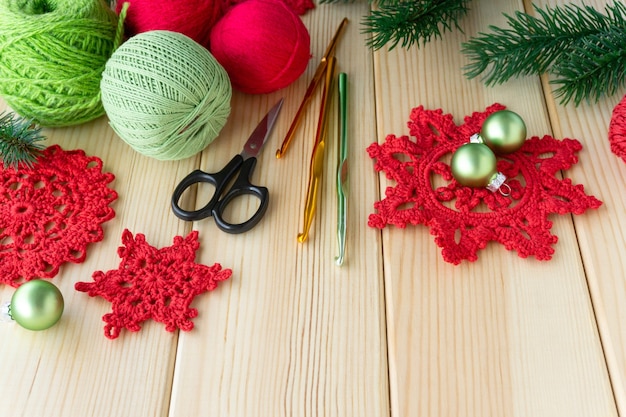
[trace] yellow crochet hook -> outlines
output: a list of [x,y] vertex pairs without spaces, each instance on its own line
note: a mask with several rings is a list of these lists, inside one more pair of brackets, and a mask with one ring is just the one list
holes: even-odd
[[345,25],[348,23],[348,19],[344,18],[337,29],[327,48],[305,93],[304,97],[281,146],[276,152],[276,158],[281,158],[285,153],[294,136],[304,113],[304,110],[311,99],[317,86],[325,74],[328,64],[329,58],[334,55],[337,43]]
[[304,215],[304,228],[302,233],[299,233],[297,238],[300,243],[306,241],[316,209],[318,194],[323,172],[325,145],[328,127],[328,120],[327,116],[331,101],[329,97],[331,93],[336,61],[335,57],[330,57],[328,63],[324,87],[321,100],[321,111],[319,117],[315,142],[311,159],[310,166],[309,180]]

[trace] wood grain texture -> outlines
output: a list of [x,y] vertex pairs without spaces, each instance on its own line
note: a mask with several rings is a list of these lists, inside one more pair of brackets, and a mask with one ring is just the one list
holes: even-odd
[[[53,281],[65,295],[66,309],[60,324],[44,332],[29,332],[9,323],[0,323],[1,416],[215,416],[494,417],[614,416],[626,414],[626,291],[623,256],[626,166],[608,150],[607,131],[611,112],[621,95],[577,107],[563,106],[552,96],[548,77],[524,77],[493,88],[463,76],[462,42],[505,21],[502,14],[531,9],[529,0],[476,0],[457,30],[417,48],[372,51],[366,47],[360,21],[369,11],[368,2],[322,4],[302,17],[311,35],[312,58],[304,75],[288,88],[266,95],[233,94],[231,117],[215,142],[195,158],[163,163],[137,154],[113,133],[104,117],[81,126],[46,130],[48,144],[59,143],[64,149],[81,149],[104,160],[104,169],[117,177],[112,185],[119,194],[113,220],[104,224],[105,241],[90,245],[85,263],[64,265]],[[584,147],[575,166],[562,173],[605,204],[580,216],[551,216],[553,231],[559,238],[552,261],[524,260],[495,242],[480,251],[476,263],[446,264],[427,227],[371,229],[366,222],[390,181],[375,172],[365,149],[373,142],[382,142],[387,134],[405,135],[410,110],[419,105],[453,114],[458,124],[464,116],[498,101],[523,116],[532,135],[579,138]],[[110,310],[109,302],[74,291],[76,281],[90,281],[93,272],[118,268],[117,250],[124,229],[143,234],[156,247],[171,246],[173,237],[198,229],[201,245],[196,261],[208,265],[218,262],[234,274],[214,291],[198,296],[192,305],[199,313],[193,331],[168,333],[160,323],[146,321],[138,333],[123,332],[116,341],[104,338],[102,316]],[[335,174],[338,152],[337,121],[332,116],[320,199],[308,242],[296,242],[302,227],[309,164],[318,118],[321,88],[317,92],[285,157],[276,160],[274,153],[280,145],[327,44],[344,16],[351,20],[337,47],[338,70],[349,74],[350,181],[347,257],[343,267],[337,267]],[[219,232],[212,219],[189,224],[176,218],[169,208],[174,185],[195,168],[216,172],[240,150],[251,130],[281,96],[286,100],[271,138],[261,154],[251,181],[269,188],[271,201],[265,217],[253,230],[239,236]],[[186,202],[200,206],[208,201],[204,187],[185,196]],[[0,302],[9,301],[14,289],[1,287]],[[332,114],[339,110],[333,95]],[[584,3],[604,6],[605,0]]]
[[[364,149],[375,136],[374,103],[371,56],[359,34],[358,21],[367,11],[367,6],[321,6],[303,18],[312,36],[312,57],[305,75],[293,86],[266,97],[235,95],[232,119],[223,132],[224,140],[204,153],[201,165],[208,170],[218,169],[227,156],[237,152],[258,121],[279,97],[285,96],[285,105],[270,143],[260,156],[253,180],[270,188],[271,202],[265,218],[256,228],[242,236],[231,236],[218,232],[212,221],[193,224],[200,232],[204,250],[233,270],[232,283],[217,297],[211,297],[197,322],[197,331],[181,335],[174,384],[171,415],[181,416],[196,415],[244,416],[261,415],[283,416],[294,415],[308,416],[387,415],[388,403],[384,310],[381,275],[382,267],[379,233],[365,228],[369,202],[377,197],[376,176],[364,156]],[[340,268],[333,263],[336,253],[336,210],[335,183],[337,158],[336,91],[332,94],[332,113],[321,192],[308,240],[300,245],[296,238],[303,226],[303,214],[309,163],[318,119],[321,92],[319,88],[293,141],[283,157],[276,160],[274,153],[281,143],[319,60],[343,16],[350,19],[336,51],[338,70],[349,75],[351,128],[350,145],[350,185],[348,254],[345,265]]]
[[[626,265],[623,254],[626,231],[624,212],[626,205],[626,195],[621,191],[626,178],[626,166],[622,160],[611,152],[608,137],[608,129],[613,109],[623,98],[626,93],[624,88],[615,95],[601,98],[598,102],[584,102],[580,106],[555,104],[551,118],[560,136],[578,138],[584,147],[580,155],[580,162],[566,174],[574,181],[585,185],[586,189],[591,190],[604,203],[601,209],[573,219],[584,265],[594,311],[611,377],[616,402],[621,415],[626,414],[626,284],[624,280]],[[600,0],[591,3],[578,0],[569,2],[579,6],[590,5],[603,12],[610,1]],[[556,6],[564,2],[544,1],[536,2],[539,7]],[[551,87],[547,86],[546,91],[551,93]]]
[[[175,220],[169,209],[170,189],[175,185],[177,170],[186,171],[192,168],[191,161],[176,163],[161,163],[139,155],[114,135],[104,117],[80,127],[46,130],[47,144],[56,143],[65,149],[80,149],[103,160],[103,171],[115,173],[116,179],[111,185],[120,195],[112,205],[117,217],[103,225],[105,241],[88,245],[85,263],[63,265],[54,281],[65,297],[65,312],[59,324],[44,332],[28,332],[15,325],[0,326],[2,344],[3,370],[12,378],[2,380],[4,400],[0,402],[0,416],[48,416],[87,415],[99,416],[162,415],[167,414],[177,341],[176,334],[165,332],[160,324],[148,321],[137,335],[124,332],[119,339],[112,341],[104,337],[102,316],[110,310],[110,303],[75,291],[74,284],[79,281],[90,281],[94,271],[118,269],[117,247],[121,245],[121,232],[127,228],[134,233],[144,233],[151,244],[158,247],[171,245],[172,236],[186,233],[189,227]],[[2,288],[2,299],[9,299],[13,289]]]
[[[397,415],[492,416],[616,415],[609,378],[598,334],[577,239],[571,216],[553,216],[553,232],[559,236],[554,258],[548,262],[519,258],[495,243],[480,251],[478,262],[453,266],[443,261],[426,227],[410,227],[404,230],[388,227],[383,231],[384,269],[387,306],[391,404]],[[466,80],[461,69],[466,63],[460,51],[461,43],[480,31],[487,32],[489,24],[503,25],[503,12],[511,14],[523,5],[515,1],[474,2],[470,13],[462,22],[463,33],[456,31],[417,50],[382,50],[375,55],[375,72],[379,142],[388,134],[407,134],[406,123],[410,109],[419,105],[453,114],[459,124],[463,116],[497,102],[521,114],[528,124],[529,136],[551,133],[546,101],[539,78],[522,78],[494,88],[486,88],[477,80]],[[382,188],[393,185],[381,177]]]

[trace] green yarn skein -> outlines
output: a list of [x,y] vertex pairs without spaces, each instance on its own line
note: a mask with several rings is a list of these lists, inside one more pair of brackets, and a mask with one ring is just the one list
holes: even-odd
[[104,111],[100,98],[100,78],[106,62],[122,39],[124,10],[121,18],[102,0],[0,0],[0,94],[15,112],[44,126],[54,127],[81,124],[103,115]]
[[141,33],[131,38],[117,49],[106,64],[101,83],[103,105],[110,121],[110,125],[120,138],[141,154],[161,160],[178,160],[192,156],[206,148],[218,135],[230,115],[231,83],[227,73],[207,49],[185,35],[171,31],[157,30]]

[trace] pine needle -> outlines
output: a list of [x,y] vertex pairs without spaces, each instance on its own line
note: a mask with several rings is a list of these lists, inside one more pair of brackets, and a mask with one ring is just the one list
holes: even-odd
[[458,23],[459,19],[467,14],[469,0],[417,0],[413,1],[386,2],[380,5],[379,10],[373,10],[370,15],[364,18],[363,24],[364,28],[362,32],[371,35],[366,44],[375,50],[389,44],[388,50],[393,50],[398,44],[407,49],[414,45],[425,44],[433,38],[441,38],[442,34],[455,28],[460,30]]
[[509,28],[489,27],[492,33],[482,33],[463,44],[462,52],[466,54],[471,62],[465,68],[467,78],[473,78],[482,74],[483,81],[488,85],[501,84],[515,77],[548,73],[554,76],[551,82],[557,85],[554,95],[561,98],[561,105],[573,100],[576,106],[584,100],[598,99],[605,94],[612,94],[626,84],[625,70],[626,62],[626,6],[617,0],[613,5],[607,5],[604,14],[589,6],[566,5],[543,10],[534,5],[537,17],[519,11],[513,16],[505,15]]
[[[404,48],[408,49],[413,45],[425,44],[433,38],[440,38],[444,32],[449,31],[455,28],[460,30],[458,23],[459,19],[467,14],[469,0],[369,0],[380,8],[372,11],[370,15],[364,17],[362,23],[362,33],[369,35],[366,44],[373,49],[377,50],[388,44],[390,50],[400,44]],[[320,3],[344,3],[351,2],[351,0],[320,0]]]
[[11,167],[18,169],[21,164],[31,168],[36,161],[41,152],[45,147],[42,143],[38,143],[46,139],[41,134],[41,128],[33,123],[32,121],[21,118],[12,113],[3,113],[0,114],[0,157],[5,168]]

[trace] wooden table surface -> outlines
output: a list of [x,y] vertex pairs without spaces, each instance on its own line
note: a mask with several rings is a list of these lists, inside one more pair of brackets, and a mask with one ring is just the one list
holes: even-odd
[[[8,323],[0,323],[0,416],[237,416],[448,416],[591,417],[626,415],[626,293],[624,247],[626,228],[626,164],[610,152],[607,133],[612,111],[626,91],[590,104],[560,106],[545,78],[524,77],[493,88],[465,77],[461,69],[467,62],[459,45],[490,25],[504,25],[504,14],[530,8],[530,1],[476,0],[458,29],[419,48],[372,51],[366,47],[360,24],[370,7],[367,2],[320,5],[302,17],[311,35],[312,58],[303,76],[287,88],[268,95],[233,94],[231,118],[217,139],[202,154],[182,161],[162,162],[137,154],[113,133],[105,117],[77,127],[47,129],[48,144],[59,144],[65,149],[81,149],[104,160],[104,170],[117,176],[112,186],[120,195],[113,205],[117,217],[104,224],[105,240],[89,246],[85,263],[64,265],[53,281],[64,293],[66,309],[60,323],[48,330],[34,333]],[[477,261],[453,265],[444,261],[427,227],[372,229],[366,223],[389,181],[375,172],[365,148],[389,134],[406,135],[410,110],[420,105],[455,115],[456,121],[497,101],[522,115],[531,135],[577,138],[583,145],[579,162],[563,174],[605,203],[581,215],[550,215],[558,241],[552,261],[524,259],[494,242],[479,252]],[[171,246],[174,236],[200,231],[199,263],[232,269],[232,277],[214,291],[198,296],[192,305],[199,313],[193,331],[168,333],[160,323],[148,320],[136,334],[125,330],[115,341],[104,337],[102,316],[110,311],[110,303],[73,290],[77,281],[91,281],[93,272],[118,269],[122,230],[141,233],[156,247]],[[347,256],[344,266],[336,267],[336,204],[334,176],[337,154],[336,120],[332,124],[319,206],[308,241],[298,244],[310,157],[317,121],[319,91],[287,154],[279,160],[274,157],[329,39],[344,16],[351,20],[337,48],[338,70],[349,74],[350,187]],[[170,196],[177,182],[195,167],[214,172],[236,153],[255,124],[281,96],[286,101],[270,142],[260,156],[253,180],[270,188],[271,202],[264,220],[248,233],[233,236],[220,232],[211,219],[193,223],[182,222],[170,211]],[[0,287],[0,301],[10,300],[14,288]],[[536,1],[539,6],[574,2]],[[605,0],[585,1],[603,8]]]

